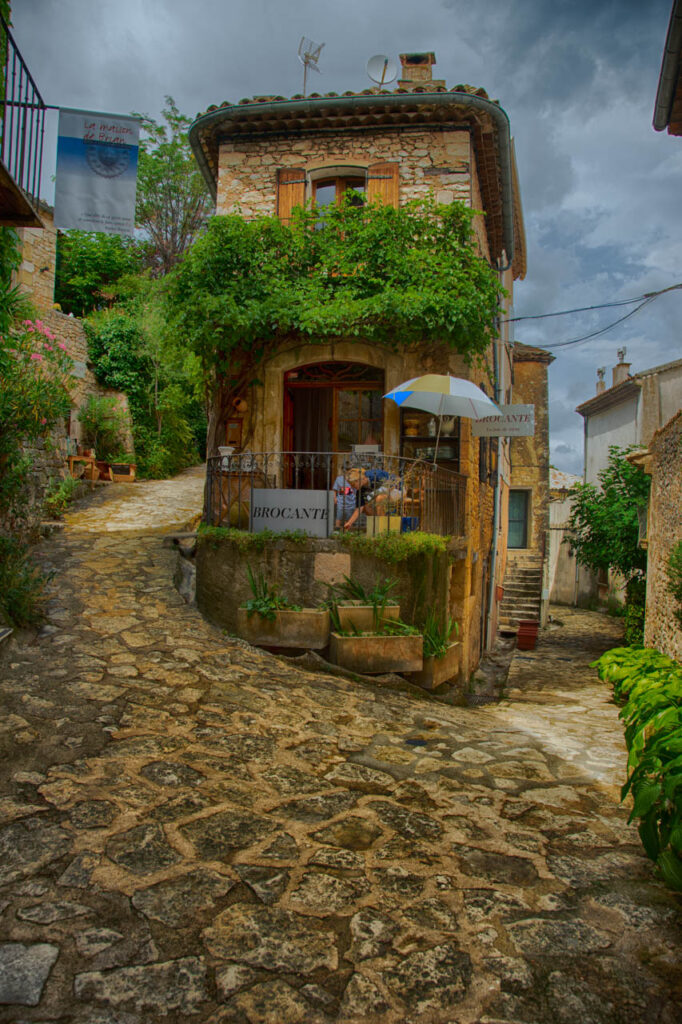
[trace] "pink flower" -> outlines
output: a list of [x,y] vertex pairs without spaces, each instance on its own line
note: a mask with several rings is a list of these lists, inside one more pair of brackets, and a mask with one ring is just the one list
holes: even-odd
[[24,326],[28,328],[33,328],[33,323],[31,320],[27,319],[22,322],[22,326]]
[[53,333],[46,329],[44,333],[47,338],[51,341],[52,341],[56,340],[56,336]]
[[53,346],[50,345],[46,343],[44,343],[44,349],[48,351],[53,351]]
[[67,346],[63,343],[62,342],[58,342],[57,344],[59,348],[63,351],[67,351]]
[[40,420],[41,425],[45,425],[47,423],[47,419],[44,417]]
[[35,328],[40,331],[44,330],[44,326],[41,320],[36,320],[35,323]]
[[30,355],[30,359],[36,361],[40,362],[44,359],[43,358],[42,354],[38,353],[33,353]]

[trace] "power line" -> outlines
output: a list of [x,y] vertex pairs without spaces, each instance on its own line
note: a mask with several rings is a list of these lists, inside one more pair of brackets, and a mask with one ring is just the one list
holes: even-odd
[[560,343],[550,344],[543,344],[543,348],[549,350],[555,349],[578,344],[605,333],[634,315],[651,302],[653,301],[656,296],[652,296],[643,300],[639,305],[615,321],[600,329],[583,336],[565,341]]
[[523,316],[504,319],[499,322],[504,323],[509,323],[530,320],[540,319],[607,308],[611,308],[636,303],[640,303],[644,300],[649,300],[676,289],[682,289],[682,282],[654,292],[645,293],[639,296],[633,298],[598,304],[549,313]]

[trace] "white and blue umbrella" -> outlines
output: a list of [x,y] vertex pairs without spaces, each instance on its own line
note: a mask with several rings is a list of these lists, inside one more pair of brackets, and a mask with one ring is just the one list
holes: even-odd
[[468,380],[447,375],[428,374],[406,381],[387,393],[384,398],[391,399],[399,406],[423,411],[439,417],[439,422],[434,461],[436,460],[443,416],[456,416],[477,419],[500,414],[499,408],[478,386]]

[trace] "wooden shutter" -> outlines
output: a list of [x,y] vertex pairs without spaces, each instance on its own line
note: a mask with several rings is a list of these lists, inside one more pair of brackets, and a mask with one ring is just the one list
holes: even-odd
[[288,168],[278,170],[277,183],[277,216],[285,223],[290,222],[292,211],[295,206],[304,206],[306,183],[305,170],[301,168]]
[[371,165],[368,169],[367,176],[367,197],[370,202],[379,197],[384,204],[397,208],[399,204],[399,164],[395,163],[382,162]]

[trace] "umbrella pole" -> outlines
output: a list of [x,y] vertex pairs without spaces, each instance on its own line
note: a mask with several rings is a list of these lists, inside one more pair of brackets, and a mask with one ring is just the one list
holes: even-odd
[[436,464],[440,437],[441,433],[443,413],[442,414],[443,402],[443,397],[441,397],[440,402],[440,410],[438,414],[438,428],[433,462],[435,467]]

